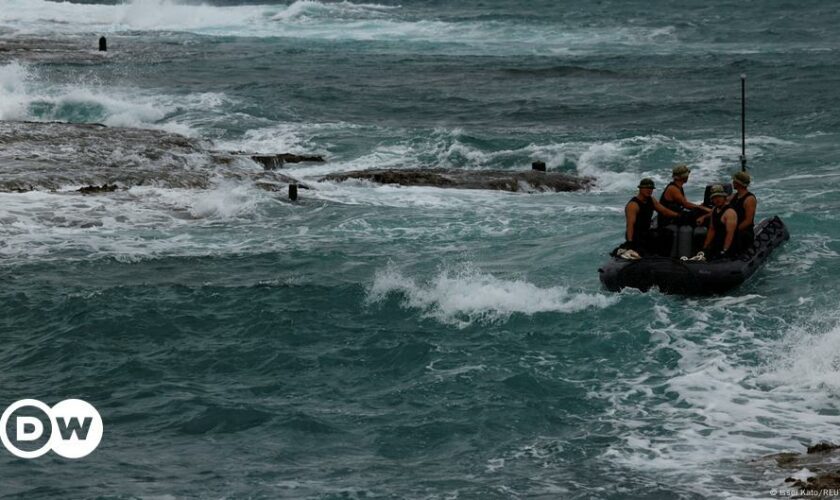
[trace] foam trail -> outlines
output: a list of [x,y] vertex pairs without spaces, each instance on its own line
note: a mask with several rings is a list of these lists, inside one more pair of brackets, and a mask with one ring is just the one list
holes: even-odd
[[373,284],[368,291],[368,303],[376,303],[384,300],[391,294],[402,295],[406,307],[423,310],[426,316],[463,328],[475,322],[502,322],[515,313],[530,315],[545,312],[573,313],[592,308],[606,308],[616,303],[620,299],[599,294],[576,293],[563,286],[542,288],[523,280],[506,280],[482,273],[470,265],[455,272],[444,269],[428,283],[419,284],[399,271],[393,264],[376,273]]
[[[690,476],[693,483],[707,492],[722,492],[728,480],[751,471],[744,466],[757,458],[773,453],[802,450],[802,445],[833,438],[840,423],[835,399],[840,392],[840,328],[836,321],[828,325],[822,316],[790,326],[781,339],[768,339],[764,333],[754,331],[744,319],[766,315],[763,297],[751,295],[738,300],[724,299],[709,303],[701,310],[690,302],[684,314],[695,321],[691,324],[671,324],[671,318],[682,317],[662,301],[660,318],[648,328],[654,338],[659,339],[662,348],[679,352],[679,367],[663,382],[656,377],[644,375],[623,380],[599,395],[611,401],[623,430],[624,444],[610,448],[605,454],[606,458],[632,468],[683,479]],[[638,394],[664,394],[669,396],[643,410],[638,407]],[[734,462],[737,468],[714,472],[726,461]]]

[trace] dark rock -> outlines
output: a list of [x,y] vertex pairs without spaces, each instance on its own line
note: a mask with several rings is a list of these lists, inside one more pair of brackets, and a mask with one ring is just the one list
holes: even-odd
[[536,161],[532,163],[532,170],[544,172],[546,172],[546,166],[545,162],[541,161]]
[[798,460],[801,456],[799,453],[781,453],[773,455],[766,458],[773,458],[776,462],[779,467],[795,467]]
[[80,188],[78,192],[85,194],[95,194],[100,193],[113,192],[117,190],[118,186],[115,184],[107,184],[107,183],[100,186],[94,186],[92,185]]
[[368,170],[334,173],[324,177],[319,181],[332,181],[341,182],[350,179],[359,179],[381,184],[398,184],[404,186],[427,186],[445,188],[502,190],[514,192],[521,191],[574,191],[585,190],[593,185],[594,179],[587,177],[579,177],[557,172],[523,171],[517,172],[494,170],[457,170],[435,169],[373,169]]
[[812,477],[808,477],[806,481],[798,480],[791,478],[787,479],[793,479],[792,486],[799,489],[803,490],[803,492],[813,492],[820,491],[825,494],[819,496],[824,497],[835,497],[840,496],[835,494],[830,495],[827,490],[831,490],[840,491],[840,472],[836,471],[822,473]]
[[287,153],[282,154],[268,155],[251,155],[251,159],[263,165],[265,169],[272,170],[278,168],[282,168],[284,164],[289,163],[316,162],[321,163],[325,161],[322,156],[312,155],[298,155]]
[[[164,131],[129,128],[106,127],[100,124],[74,124],[55,122],[0,121],[0,192],[25,192],[35,190],[60,190],[69,186],[85,186],[78,191],[85,194],[105,193],[137,186],[153,186],[167,188],[209,188],[220,178],[254,182],[261,189],[284,191],[290,183],[298,183],[300,188],[309,188],[292,177],[256,167],[247,153],[229,154],[208,150],[208,143]],[[277,155],[280,159],[301,160],[320,157],[304,157],[296,155]]]
[[[780,453],[763,457],[754,461],[758,463],[765,462],[769,459],[774,460],[777,467],[788,470],[799,470],[806,469],[813,474],[803,479],[789,476],[784,479],[784,483],[791,489],[785,492],[785,496],[798,495],[792,498],[803,498],[811,496],[834,498],[840,496],[835,493],[840,491],[840,470],[837,470],[840,446],[826,442],[822,442],[807,448],[807,453]],[[812,494],[819,491],[819,495]]]
[[840,449],[840,445],[836,445],[828,442],[821,442],[815,445],[807,447],[807,453],[810,454],[818,453],[822,453],[835,450]]

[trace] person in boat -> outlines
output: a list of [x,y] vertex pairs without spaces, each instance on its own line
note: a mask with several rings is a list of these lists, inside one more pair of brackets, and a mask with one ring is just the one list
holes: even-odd
[[678,213],[664,206],[653,197],[653,192],[655,188],[655,182],[649,178],[645,178],[640,181],[638,194],[631,199],[625,207],[626,225],[626,241],[619,249],[632,250],[642,256],[656,254],[658,249],[665,248],[667,242],[662,241],[663,233],[659,233],[650,228],[654,211],[662,216],[674,218],[679,216]]
[[722,185],[713,185],[710,191],[710,200],[714,207],[710,215],[711,220],[703,248],[692,260],[731,258],[738,254],[738,242],[736,235],[738,224],[738,214],[728,203],[727,193]]
[[732,184],[734,192],[729,201],[730,206],[734,209],[738,217],[738,223],[736,236],[739,247],[742,251],[746,251],[752,247],[755,235],[754,228],[754,221],[757,204],[757,200],[754,194],[749,191],[749,185],[751,181],[751,175],[744,171],[739,171],[732,176]]
[[685,225],[693,225],[698,218],[712,211],[707,207],[690,202],[685,195],[683,186],[687,183],[691,170],[685,165],[676,165],[672,171],[672,176],[673,180],[665,188],[659,200],[662,205],[669,209],[678,213],[680,217],[674,218],[664,217],[660,216],[658,226],[662,228],[670,224]]

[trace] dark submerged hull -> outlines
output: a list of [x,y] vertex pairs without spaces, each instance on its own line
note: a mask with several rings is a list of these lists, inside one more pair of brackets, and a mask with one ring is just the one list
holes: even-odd
[[600,280],[609,291],[619,291],[626,287],[647,291],[655,286],[664,293],[690,295],[705,295],[722,294],[739,286],[751,276],[770,256],[773,250],[789,239],[789,234],[783,222],[778,217],[762,220],[756,227],[756,237],[752,248],[737,258],[707,262],[685,261],[669,257],[648,257],[634,261],[613,257],[599,269]]

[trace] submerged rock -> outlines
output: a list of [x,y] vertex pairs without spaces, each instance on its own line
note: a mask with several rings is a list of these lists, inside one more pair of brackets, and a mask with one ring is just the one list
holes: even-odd
[[250,155],[251,159],[263,165],[265,169],[270,170],[278,168],[282,168],[285,163],[316,162],[321,163],[325,161],[323,157],[314,155],[312,156],[283,153],[285,154],[265,155]]
[[[113,128],[98,124],[73,124],[54,122],[28,122],[0,121],[0,192],[23,192],[37,190],[58,190],[66,186],[86,186],[78,191],[85,194],[111,192],[119,187],[126,189],[136,186],[153,186],[171,188],[207,188],[220,178],[250,181],[265,189],[297,183],[297,179],[262,168],[246,154],[212,152],[210,145],[203,141],[164,131],[130,128]],[[310,157],[280,154],[275,157],[302,161]]]
[[322,181],[332,181],[341,182],[350,179],[365,180],[381,184],[398,184],[404,186],[428,186],[444,188],[500,190],[513,192],[522,191],[578,191],[590,188],[595,180],[589,177],[579,177],[557,172],[543,172],[535,170],[513,172],[500,170],[457,170],[435,169],[373,169],[369,170],[343,172],[330,174],[320,179]]
[[104,184],[100,186],[88,186],[80,188],[78,192],[85,194],[92,194],[110,192],[115,192],[119,187],[115,184],[110,185],[108,184]]
[[754,461],[757,463],[772,461],[777,468],[787,472],[797,471],[793,476],[788,475],[783,482],[791,491],[779,492],[779,496],[802,498],[810,496],[819,496],[823,498],[840,498],[840,445],[827,442],[821,442],[808,447],[806,453],[785,452],[766,456]]
[[840,445],[835,444],[827,442],[821,442],[815,445],[807,447],[807,454],[811,454],[822,453],[833,451],[840,449]]

